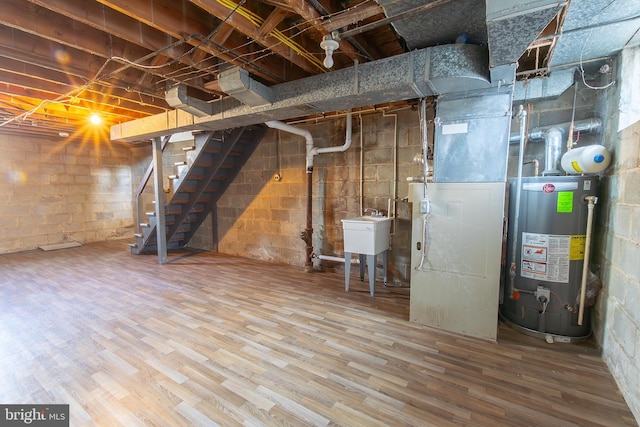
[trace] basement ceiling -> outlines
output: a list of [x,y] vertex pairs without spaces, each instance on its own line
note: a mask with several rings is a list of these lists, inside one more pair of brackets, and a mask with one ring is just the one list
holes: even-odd
[[[184,84],[189,96],[210,102],[227,96],[218,84],[218,73],[233,66],[239,66],[248,72],[252,79],[266,86],[272,86],[394,56],[431,46],[459,43],[478,44],[488,48],[490,68],[518,63],[518,75],[523,78],[547,75],[552,69],[614,55],[623,47],[640,45],[640,0],[513,0],[508,2],[496,0],[114,0],[1,0],[0,5],[0,132],[56,138],[84,138],[88,128],[88,118],[93,112],[102,115],[106,139],[109,126],[156,115],[172,109],[165,100],[166,91],[177,84]],[[339,39],[339,48],[334,55],[335,65],[329,70],[323,66],[324,52],[319,43],[330,33]]]

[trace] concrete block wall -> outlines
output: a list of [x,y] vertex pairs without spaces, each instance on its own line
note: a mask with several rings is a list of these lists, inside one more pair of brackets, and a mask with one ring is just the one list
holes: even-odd
[[[407,176],[421,175],[422,167],[412,162],[414,156],[421,151],[418,110],[406,108],[391,114],[378,112],[353,116],[352,145],[346,152],[326,153],[314,157],[312,206],[313,210],[313,243],[315,253],[342,257],[344,249],[342,219],[359,216],[361,188],[363,207],[377,209],[387,214],[390,199],[408,197]],[[305,262],[305,244],[299,236],[306,226],[307,176],[305,169],[305,138],[271,129],[218,204],[219,252],[302,266]],[[399,226],[397,235],[392,235],[391,280],[408,283],[409,268],[410,225],[405,202],[403,220],[406,226]],[[316,147],[340,146],[345,142],[346,118],[339,118],[295,125],[311,132]],[[343,268],[340,264],[324,263],[320,266],[316,259],[316,267],[329,268]],[[273,179],[277,172],[282,176],[281,182]],[[398,165],[394,169],[394,158]]]
[[[305,142],[303,138],[272,130],[265,136],[240,172],[217,204],[218,250],[223,253],[294,265],[304,265],[304,243],[299,236],[304,227],[306,218],[305,209],[306,203]],[[281,182],[273,179],[277,171],[282,177]]]
[[0,196],[4,202],[0,206],[0,253],[9,253],[35,249],[41,245],[73,241],[84,243],[127,237],[133,233],[131,162],[131,152],[128,146],[111,143],[97,145],[80,141],[53,141],[2,134],[0,138],[0,169],[3,173],[0,180]]
[[604,190],[597,207],[599,214],[597,218],[598,231],[595,260],[602,268],[603,289],[597,305],[594,333],[603,351],[603,357],[635,417],[640,423],[640,360],[637,356],[640,352],[640,236],[640,99],[640,83],[637,78],[640,67],[640,48],[624,50],[618,59],[616,85],[607,90],[601,109],[609,118],[606,134],[607,147],[613,152],[613,164],[603,180]]

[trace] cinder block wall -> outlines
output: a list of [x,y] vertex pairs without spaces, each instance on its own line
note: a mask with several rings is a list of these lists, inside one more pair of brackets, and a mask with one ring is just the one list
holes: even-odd
[[[352,145],[346,152],[322,154],[314,157],[313,184],[313,243],[315,253],[342,257],[344,249],[342,219],[360,215],[360,198],[362,192],[362,207],[377,209],[387,214],[390,199],[396,198],[402,199],[408,196],[407,176],[421,175],[421,166],[413,163],[413,158],[421,149],[418,110],[410,108],[397,111],[395,115],[379,112],[353,116]],[[305,171],[305,141],[302,137],[271,129],[218,204],[219,252],[302,266],[305,262],[305,244],[299,236],[306,226],[307,175]],[[397,209],[402,215],[402,223],[392,237],[391,280],[408,284],[410,232],[406,203]],[[342,146],[346,136],[346,118],[340,117],[311,123],[302,123],[295,125],[312,133],[315,147]],[[323,263],[321,268],[343,268],[340,264]],[[283,178],[279,181],[273,177],[278,173]],[[397,165],[394,169],[394,157]]]
[[610,369],[636,419],[640,421],[640,361],[637,356],[640,352],[640,232],[640,82],[637,77],[640,66],[640,48],[623,50],[618,59],[616,85],[604,92],[602,110],[609,118],[606,134],[606,145],[613,153],[613,163],[603,180],[605,189],[596,208],[600,212],[597,218],[598,240],[598,250],[594,256],[595,261],[603,267],[601,273],[603,288],[596,309],[595,335],[603,350],[603,357]]
[[8,253],[34,249],[41,245],[73,241],[84,243],[127,237],[133,233],[131,161],[132,155],[129,146],[111,143],[95,144],[79,141],[52,141],[8,135],[0,135],[0,196],[3,201],[0,206],[0,253]]

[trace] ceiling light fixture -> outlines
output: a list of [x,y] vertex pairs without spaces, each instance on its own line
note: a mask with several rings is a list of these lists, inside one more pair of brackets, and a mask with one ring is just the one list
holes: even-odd
[[333,52],[338,49],[339,45],[338,41],[334,39],[333,34],[330,34],[323,37],[323,39],[320,44],[320,47],[324,50],[326,55],[323,64],[326,68],[333,68],[334,62],[332,56]]
[[102,119],[98,114],[94,113],[90,115],[90,122],[94,125],[98,125],[102,123]]

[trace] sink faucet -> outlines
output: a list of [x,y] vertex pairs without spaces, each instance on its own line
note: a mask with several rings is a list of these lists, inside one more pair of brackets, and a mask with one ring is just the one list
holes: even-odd
[[371,212],[370,216],[381,216],[382,214],[377,209],[371,208],[365,208],[364,210],[364,214],[368,213],[366,212]]

